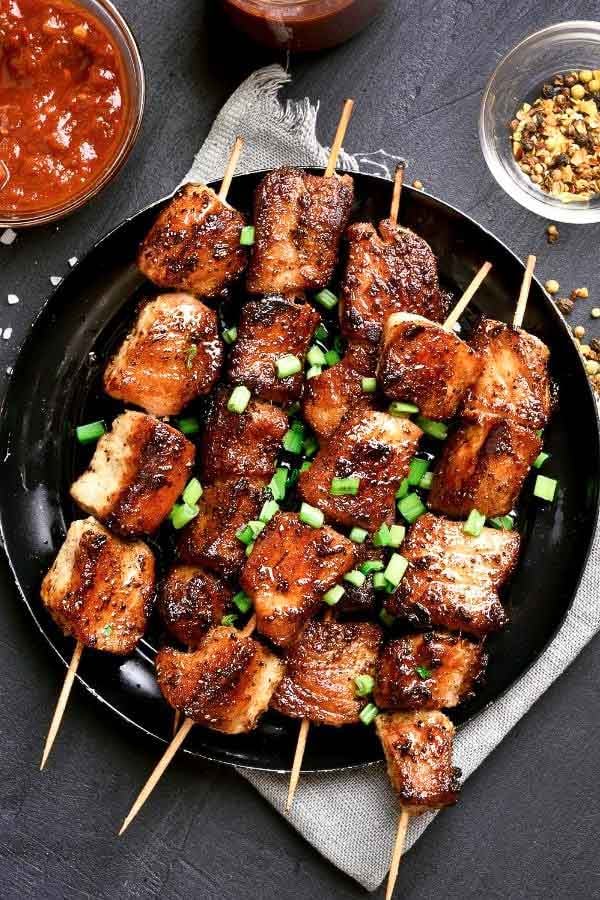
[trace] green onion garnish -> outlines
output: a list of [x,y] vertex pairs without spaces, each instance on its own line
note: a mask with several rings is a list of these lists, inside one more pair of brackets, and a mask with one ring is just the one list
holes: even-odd
[[380,570],[374,574],[373,579],[373,585],[374,589],[378,591],[382,590],[389,591],[390,584],[385,577],[385,575]]
[[106,428],[104,422],[100,420],[76,427],[76,437],[80,444],[87,444],[97,441],[102,435],[106,433]]
[[379,618],[383,625],[387,627],[392,627],[397,619],[389,613],[386,609],[382,609],[379,614]]
[[415,423],[424,433],[436,439],[441,440],[446,439],[448,432],[448,427],[445,423],[425,418],[421,416],[417,416]]
[[394,401],[389,405],[388,410],[389,414],[400,417],[406,417],[419,412],[419,408],[413,404],[396,401]]
[[255,544],[254,540],[252,542],[247,545],[245,551],[246,558],[247,557],[249,557],[253,551]]
[[415,671],[419,676],[422,680],[426,680],[432,676],[433,672],[426,667],[427,666],[419,665],[415,667]]
[[280,508],[278,503],[274,499],[270,499],[265,501],[259,514],[259,521],[266,523],[270,522],[272,518],[276,515]]
[[315,366],[322,367],[326,365],[326,358],[325,354],[319,346],[313,345],[309,350],[306,356],[308,362],[311,366]]
[[229,398],[227,405],[227,410],[232,413],[242,414],[247,407],[251,397],[251,393],[249,389],[243,385],[240,385],[235,387]]
[[183,502],[190,506],[194,506],[202,496],[203,490],[200,481],[194,477],[188,483],[183,492],[182,497]]
[[333,339],[333,349],[337,351],[339,354],[343,354],[344,345],[344,341],[340,335],[335,335]]
[[382,523],[382,524],[378,530],[373,536],[372,541],[374,546],[379,547],[384,547],[389,546],[390,534],[390,529],[386,523]]
[[326,341],[328,337],[328,331],[325,325],[322,322],[318,327],[315,333],[315,339],[322,342]]
[[334,477],[331,482],[329,494],[333,496],[354,496],[358,494],[361,478],[352,476],[343,478],[339,477]]
[[377,382],[375,377],[362,377],[361,382],[361,388],[364,393],[375,393],[377,388]]
[[269,488],[272,494],[274,500],[279,501],[285,498],[287,483],[287,470],[283,468],[277,468],[269,484]]
[[545,462],[550,458],[550,454],[546,452],[541,451],[533,463],[533,467],[537,469],[541,469]]
[[186,369],[192,369],[194,360],[198,352],[198,348],[196,344],[192,343],[188,349],[186,353]]
[[176,424],[181,432],[186,435],[192,435],[198,433],[200,429],[200,424],[197,418],[193,417],[189,417],[185,418],[176,419]]
[[343,577],[344,580],[356,587],[362,587],[366,580],[366,575],[357,569],[353,569],[346,573]]
[[334,293],[327,289],[323,289],[315,295],[315,300],[327,310],[331,310],[337,305],[338,299]]
[[284,435],[282,444],[285,450],[294,454],[301,454],[303,447],[303,433],[296,428],[291,427]]
[[339,354],[336,350],[331,349],[331,350],[326,351],[325,356],[326,362],[329,367],[333,366],[340,362],[341,358]]
[[419,486],[421,481],[429,466],[429,461],[418,457],[413,457],[410,463],[408,475],[407,479],[410,486]]
[[395,499],[399,500],[405,497],[409,492],[410,485],[409,484],[408,477],[402,480],[397,491],[396,490]]
[[409,524],[413,524],[422,514],[426,512],[426,508],[418,495],[414,493],[410,493],[405,497],[398,501],[397,507],[399,512]]
[[244,591],[240,591],[232,598],[234,603],[241,613],[245,614],[249,611],[252,606],[252,601],[248,595]]
[[472,509],[463,525],[463,532],[472,536],[477,537],[481,535],[486,519],[485,515],[481,514],[477,509]]
[[247,524],[236,531],[236,538],[242,543],[247,546],[253,542],[255,537],[252,529],[249,524]]
[[311,366],[306,373],[306,378],[311,379],[321,374],[322,372],[322,366]]
[[514,520],[510,516],[506,515],[505,516],[495,517],[488,519],[488,524],[493,527],[499,529],[505,530],[512,531],[514,527]]
[[367,576],[370,574],[378,572],[382,572],[385,567],[383,561],[376,559],[371,560],[367,560],[359,565],[359,571]]
[[336,605],[344,594],[345,590],[342,586],[338,584],[333,587],[326,592],[323,596],[323,601],[327,604],[331,606]]
[[199,507],[196,505],[189,505],[186,503],[176,503],[173,507],[169,515],[170,520],[174,528],[178,530],[182,528],[198,515],[199,511]]
[[404,575],[408,566],[408,559],[397,553],[393,553],[383,574],[386,580],[395,588],[398,586]]
[[302,371],[302,361],[297,357],[290,354],[286,354],[278,359],[276,362],[277,375],[280,380],[294,375]]
[[223,340],[229,345],[234,343],[237,339],[238,334],[237,327],[233,326],[232,327],[225,329],[222,333]]
[[429,490],[432,486],[434,477],[434,473],[430,471],[426,471],[418,485],[422,490]]
[[355,692],[356,696],[363,697],[367,696],[372,693],[375,683],[373,677],[369,675],[359,675],[354,678]]
[[237,614],[231,613],[233,614],[228,614],[222,617],[221,621],[221,625],[226,626],[233,626],[238,618]]
[[239,242],[241,246],[252,246],[255,242],[255,227],[251,225],[247,225],[242,227],[240,235],[240,240]]
[[324,522],[324,516],[323,512],[308,504],[303,502],[300,509],[299,516],[300,521],[314,528],[321,528]]
[[379,714],[379,711],[376,705],[372,703],[369,703],[362,709],[359,715],[360,720],[367,726],[371,724]]
[[350,540],[356,543],[361,544],[365,541],[368,536],[368,532],[361,528],[355,526],[351,530],[349,536]]
[[318,442],[313,435],[309,435],[304,439],[303,446],[304,455],[308,457],[312,457],[316,453],[319,448]]
[[394,524],[389,527],[388,547],[398,548],[403,542],[406,532],[405,526]]
[[533,493],[537,498],[550,502],[553,501],[558,483],[557,480],[541,475],[537,475]]
[[308,460],[304,460],[301,464],[300,469],[300,473],[307,471],[311,468],[312,464],[312,462]]

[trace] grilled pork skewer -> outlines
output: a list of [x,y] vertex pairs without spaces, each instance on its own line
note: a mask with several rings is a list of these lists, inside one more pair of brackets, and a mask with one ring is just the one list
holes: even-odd
[[138,265],[143,274],[160,288],[169,288],[208,298],[218,297],[245,269],[247,262],[247,252],[240,242],[240,236],[246,220],[225,201],[243,145],[243,141],[239,136],[233,146],[219,194],[202,184],[189,184],[182,186],[159,215],[139,248]]
[[152,553],[142,541],[127,543],[112,534],[92,517],[71,523],[63,544],[52,566],[42,582],[41,595],[44,605],[64,634],[75,637],[76,645],[51,724],[45,745],[40,768],[44,768],[60,726],[83,649],[87,647],[112,653],[126,655],[132,652],[145,631],[154,601],[155,560]]

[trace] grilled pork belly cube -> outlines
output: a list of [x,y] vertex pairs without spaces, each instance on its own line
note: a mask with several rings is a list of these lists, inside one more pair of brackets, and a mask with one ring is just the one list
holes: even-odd
[[192,295],[181,293],[161,294],[143,305],[133,328],[107,367],[104,374],[104,389],[108,395],[129,404],[133,404],[157,416],[176,415],[196,397],[209,393],[219,376],[223,358],[223,346],[218,335],[218,321],[216,313]]
[[379,343],[386,318],[396,312],[416,313],[436,322],[443,322],[448,312],[448,298],[439,288],[436,259],[429,245],[415,233],[386,219],[380,222],[377,230],[369,223],[352,224],[347,230],[348,248],[348,259],[342,283],[341,298],[341,325],[343,334],[350,339]]
[[154,532],[167,516],[189,479],[195,456],[195,447],[180,432],[154,417],[139,412],[127,411],[114,420],[111,431],[100,438],[88,468],[71,486],[71,496],[80,507],[100,519],[110,528],[123,535],[128,536]]
[[386,607],[390,613],[403,617],[415,625],[442,627],[480,637],[501,628],[507,621],[498,593],[516,566],[519,551],[520,539],[517,533],[485,527],[477,538],[465,533],[461,522],[454,522],[428,513],[420,517],[410,530],[402,546],[402,554],[409,562],[409,566],[396,592],[387,598]]
[[277,455],[281,447],[281,441],[288,428],[288,417],[282,410],[267,403],[251,400],[243,413],[228,412],[227,405],[232,389],[222,385],[217,391],[207,422],[202,448],[202,461],[204,477],[209,481],[240,475],[269,480],[275,469]]
[[469,417],[482,413],[494,414],[535,430],[543,428],[549,419],[552,409],[552,388],[548,369],[549,351],[543,342],[527,332],[490,319],[482,319],[474,331],[470,342],[472,347],[483,358],[483,369],[466,396],[462,414]]
[[240,582],[243,589],[253,600],[258,631],[278,646],[287,647],[292,643],[306,622],[319,608],[323,595],[353,567],[355,556],[354,544],[329,527],[314,528],[301,522],[295,513],[279,513],[259,536],[242,572]]
[[172,636],[181,643],[192,647],[198,645],[210,627],[219,625],[230,605],[233,593],[229,586],[212,574],[196,566],[178,564],[171,569],[161,584],[158,597],[158,610],[163,623]]
[[158,685],[168,703],[198,724],[228,734],[248,732],[255,728],[261,715],[268,708],[272,695],[283,675],[283,663],[271,652],[251,637],[242,638],[235,628],[217,627],[209,631],[197,649],[192,652],[182,652],[168,647],[160,651],[156,655],[156,668]]
[[264,481],[239,476],[229,479],[223,479],[204,487],[203,495],[198,502],[199,513],[182,532],[178,545],[178,556],[185,562],[200,565],[229,579],[237,577],[245,560],[245,546],[236,536],[236,532],[250,521],[257,520],[264,499],[263,495]]
[[202,184],[187,184],[180,189],[159,215],[139,248],[138,265],[143,274],[158,287],[187,291],[202,297],[216,297],[244,271],[248,255],[240,243],[241,228],[246,224],[243,216],[226,203],[220,200],[214,191]]
[[380,709],[437,709],[453,707],[472,696],[476,684],[482,679],[487,663],[487,655],[480,644],[463,637],[442,632],[431,632],[424,634],[411,634],[391,641],[383,650],[378,661],[374,701]]
[[[336,606],[336,615],[339,617],[343,615],[359,615],[367,617],[375,614],[377,607],[377,595],[373,583],[373,574],[367,574],[363,584],[359,586],[343,580],[344,593]],[[378,561],[383,563],[385,558],[383,549],[374,546],[368,538],[364,543],[355,545],[355,560],[353,568],[359,569],[362,564],[368,561]]]
[[272,699],[271,706],[284,715],[296,718],[305,718],[314,723],[335,726],[358,724],[360,711],[365,704],[365,699],[356,696],[354,679],[362,674],[374,677],[376,659],[382,636],[381,629],[373,623],[313,622],[308,623],[299,640],[287,654],[285,673]]
[[[298,489],[301,497],[310,504],[319,507],[331,521],[351,527],[356,525],[373,532],[386,520],[394,515],[395,494],[403,478],[407,475],[410,461],[416,449],[422,431],[409,420],[386,413],[358,408],[347,415],[326,446],[318,452],[311,467],[300,475]],[[333,496],[331,492],[333,478],[355,477],[360,479],[358,491],[355,495]]]
[[375,377],[378,352],[378,347],[372,344],[350,343],[342,360],[319,375],[307,380],[305,384],[303,404],[303,417],[321,440],[329,439],[339,425],[346,413],[359,405],[370,408],[372,395],[365,394],[362,388],[362,377]]
[[460,787],[460,770],[452,765],[453,742],[455,730],[451,721],[442,712],[421,710],[416,712],[398,712],[381,714],[375,719],[376,729],[386,757],[388,775],[404,809],[412,815],[418,815],[427,810],[441,808],[456,803]]
[[353,200],[353,181],[350,175],[325,177],[290,168],[280,168],[266,175],[256,189],[254,200],[255,243],[247,275],[247,288],[250,293],[263,294],[283,294],[319,290],[329,283],[336,263],[340,239],[348,221]]
[[90,648],[123,655],[131,653],[146,629],[154,601],[155,589],[155,560],[149,548],[141,541],[125,542],[112,534],[93,518],[71,522],[64,542],[51,568],[43,580],[41,588],[42,600],[54,620],[64,632]]
[[506,419],[481,415],[472,420],[462,420],[446,443],[435,473],[428,499],[430,510],[452,517],[466,518],[474,508],[488,517],[505,515],[514,508],[526,477],[542,446],[542,439],[533,431]]
[[303,371],[284,378],[279,377],[277,371],[277,361],[288,354],[300,359],[302,363],[320,319],[319,315],[309,304],[278,296],[273,296],[247,302],[242,309],[237,340],[234,345],[229,360],[228,379],[231,384],[244,384],[256,398],[286,405],[301,397],[304,378]]
[[454,416],[468,389],[478,376],[483,364],[482,358],[452,332],[445,331],[442,325],[408,313],[395,313],[385,321],[382,348],[378,370],[379,385],[386,396],[393,400],[408,402],[417,405],[422,415],[435,420],[446,419]]

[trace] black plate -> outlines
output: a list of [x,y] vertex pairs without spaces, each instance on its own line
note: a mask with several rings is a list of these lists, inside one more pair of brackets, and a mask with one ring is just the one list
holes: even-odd
[[[63,662],[71,656],[73,641],[65,639],[45,612],[39,599],[39,583],[62,543],[68,522],[79,514],[67,496],[69,485],[86,461],[73,438],[73,426],[100,416],[112,417],[120,408],[101,396],[99,385],[104,359],[129,323],[143,281],[134,264],[135,251],[163,201],[130,218],[99,242],[62,283],[42,310],[21,352],[4,402],[0,432],[0,523],[8,557],[22,597],[42,632]],[[486,686],[471,703],[456,710],[452,719],[463,723],[504,692],[535,661],[556,632],[574,596],[591,545],[598,505],[600,448],[595,404],[580,358],[560,315],[534,280],[524,325],[551,348],[553,373],[560,387],[560,404],[546,435],[546,447],[552,455],[546,471],[561,482],[557,501],[550,507],[531,498],[531,485],[526,486],[520,517],[523,545],[521,562],[506,597],[512,624],[490,642],[491,659]],[[477,297],[477,307],[494,318],[510,322],[523,271],[522,263],[492,235],[462,213],[429,196],[406,187],[403,194],[402,221],[426,237],[438,256],[442,281],[457,292],[463,289],[486,258],[495,266]],[[103,703],[147,734],[164,741],[171,736],[172,712],[161,698],[153,677],[153,644],[144,640],[135,656],[126,660],[85,650],[79,672],[83,684]],[[298,729],[298,724],[269,713],[254,733],[234,738],[195,727],[186,743],[188,752],[220,763],[274,771],[289,769]],[[313,728],[304,761],[305,771],[329,770],[369,764],[382,758],[372,730],[362,726],[346,729]],[[359,174],[355,178],[357,201],[356,218],[377,220],[388,213],[390,183]],[[248,211],[259,173],[235,178],[229,196],[234,206]]]

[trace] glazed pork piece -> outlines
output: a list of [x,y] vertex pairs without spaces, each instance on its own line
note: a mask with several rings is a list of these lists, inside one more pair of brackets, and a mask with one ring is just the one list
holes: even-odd
[[[321,509],[329,520],[349,527],[358,526],[372,532],[378,529],[380,525],[394,515],[395,494],[401,482],[408,472],[410,460],[416,449],[421,433],[420,429],[408,419],[373,410],[367,410],[359,407],[346,416],[326,446],[318,452],[310,469],[300,475],[298,486],[299,494],[306,502]],[[356,495],[335,496],[331,492],[333,479],[351,477],[360,479]]]
[[108,395],[129,404],[135,405],[156,416],[169,416],[177,414],[196,397],[209,393],[219,376],[223,358],[223,347],[218,332],[217,314],[193,296],[181,292],[161,295],[145,303],[140,310],[133,328],[107,367],[104,374],[104,389]]
[[240,243],[240,234],[245,221],[241,214],[219,199],[214,191],[202,184],[187,184],[180,189],[159,215],[139,249],[138,265],[143,274],[158,287],[187,291],[202,297],[216,297],[244,271],[248,256]]
[[387,316],[397,312],[415,313],[435,322],[443,322],[449,311],[449,299],[439,288],[436,259],[429,245],[415,233],[386,219],[380,222],[378,229],[367,223],[352,224],[347,230],[348,258],[341,289],[341,329],[348,339],[379,343]]
[[525,331],[491,319],[482,319],[474,330],[470,344],[483,360],[483,370],[467,394],[462,412],[463,416],[470,417],[485,413],[511,419],[515,422],[533,430],[541,429],[546,425],[552,410],[552,388],[548,370],[549,350],[539,339]]
[[366,394],[362,388],[362,377],[375,377],[377,363],[378,347],[372,344],[350,343],[342,360],[320,374],[306,381],[303,402],[303,417],[321,440],[328,440],[339,425],[346,413],[360,405],[372,409],[372,395]]
[[380,714],[375,721],[376,729],[382,744],[387,764],[388,775],[404,809],[412,815],[418,815],[429,809],[437,809],[456,803],[460,787],[460,770],[452,765],[453,742],[455,730],[451,721],[442,712],[421,710],[416,712],[397,712]]
[[474,689],[483,676],[487,663],[487,655],[481,644],[460,636],[441,632],[430,632],[425,634],[412,634],[390,641],[383,650],[378,661],[374,701],[380,709],[437,709],[454,707],[473,695]]
[[229,579],[238,575],[245,561],[245,546],[236,536],[236,532],[250,521],[257,520],[264,498],[264,481],[237,476],[229,479],[222,479],[204,487],[203,495],[198,502],[199,513],[182,532],[178,545],[178,555],[185,562],[202,566]]
[[183,652],[170,648],[160,650],[156,657],[156,669],[158,685],[168,703],[198,724],[228,734],[236,734],[250,731],[255,728],[261,715],[268,707],[273,693],[283,674],[283,664],[275,655],[251,637],[243,637],[233,628],[221,626],[211,629],[194,652]]
[[217,391],[208,418],[202,448],[202,463],[204,478],[209,481],[240,475],[268,480],[273,473],[283,437],[288,428],[288,418],[282,410],[269,404],[251,399],[243,413],[228,412],[227,405],[233,389],[222,385]]
[[149,548],[141,541],[126,542],[113,535],[91,516],[90,518],[72,522],[54,563],[42,582],[41,595],[44,604],[55,621],[66,635],[70,635],[87,647],[112,653],[125,655],[131,653],[146,630],[155,597],[155,560]]
[[436,420],[448,419],[454,416],[468,389],[478,377],[483,364],[482,358],[452,332],[446,331],[443,326],[416,315],[405,313],[395,313],[387,319],[384,326],[382,346],[378,369],[378,382],[384,394],[390,399],[415,404],[423,416]]
[[139,412],[127,411],[114,419],[111,431],[100,438],[88,468],[71,486],[71,496],[80,507],[102,521],[111,529],[125,536],[153,533],[168,515],[189,479],[195,456],[195,447],[180,432],[154,417]]
[[507,514],[514,508],[526,477],[542,446],[542,439],[533,431],[509,420],[480,414],[471,420],[463,419],[445,444],[442,456],[437,466],[428,498],[429,509],[453,518],[466,518],[474,508],[489,518]]
[[256,294],[295,294],[299,292],[320,290],[329,283],[336,263],[340,239],[348,221],[353,200],[353,181],[350,175],[325,177],[290,168],[280,168],[266,175],[255,190],[254,205],[255,242],[246,281],[248,292]]
[[199,567],[195,566],[178,564],[171,569],[160,585],[157,608],[163,623],[171,635],[181,643],[192,647],[198,645],[210,627],[218,625],[230,607],[233,592],[223,581]]
[[237,339],[229,356],[228,379],[231,384],[244,384],[255,398],[285,405],[299,399],[302,393],[304,378],[303,371],[280,379],[277,370],[277,361],[287,355],[295,356],[304,366],[304,359],[321,316],[308,304],[279,296],[271,296],[248,302],[242,308]]
[[518,558],[520,539],[517,533],[485,527],[477,538],[465,533],[461,522],[454,522],[428,513],[421,516],[410,529],[402,547],[402,554],[409,562],[409,566],[396,592],[386,598],[386,608],[391,614],[405,618],[415,625],[441,627],[479,637],[500,629],[507,621],[498,593],[515,568]]
[[242,572],[240,584],[253,601],[258,632],[280,647],[289,647],[304,625],[320,607],[323,595],[353,567],[355,556],[354,544],[329,527],[314,528],[301,522],[295,513],[279,513],[259,536]]
[[313,723],[338,726],[358,723],[360,712],[366,701],[356,695],[354,678],[361,675],[374,676],[376,659],[382,636],[381,630],[377,625],[366,623],[313,622],[308,623],[299,640],[287,654],[285,673],[272,699],[271,706],[284,715],[296,718],[305,718]]

